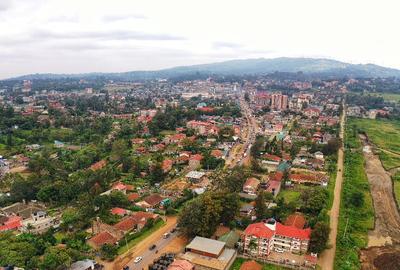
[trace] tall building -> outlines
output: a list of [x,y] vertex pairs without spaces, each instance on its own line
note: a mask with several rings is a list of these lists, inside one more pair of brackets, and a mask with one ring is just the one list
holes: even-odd
[[29,92],[31,91],[32,83],[30,80],[24,80],[23,83],[23,87],[22,92]]
[[280,94],[272,94],[271,97],[271,109],[279,111],[284,110],[286,110],[288,106],[288,97],[287,95],[283,95],[279,93]]

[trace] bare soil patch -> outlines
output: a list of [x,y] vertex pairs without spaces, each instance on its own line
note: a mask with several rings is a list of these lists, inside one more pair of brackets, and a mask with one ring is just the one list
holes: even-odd
[[[362,265],[362,269],[368,270],[393,269],[400,269],[400,216],[394,199],[392,180],[389,173],[384,169],[378,156],[370,152],[364,152],[365,162],[365,170],[369,181],[375,212],[375,227],[373,231],[369,232],[368,248],[360,251],[360,258]],[[365,137],[361,136],[364,146],[369,145]]]

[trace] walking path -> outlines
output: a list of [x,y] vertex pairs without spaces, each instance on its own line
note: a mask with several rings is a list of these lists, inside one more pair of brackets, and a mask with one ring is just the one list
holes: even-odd
[[[334,261],[336,249],[336,243],[338,224],[340,208],[341,194],[343,179],[343,163],[344,159],[343,142],[338,152],[337,171],[337,175],[335,183],[334,196],[333,204],[331,209],[329,213],[330,219],[330,225],[329,244],[330,248],[324,251],[320,256],[318,264],[320,265],[323,270],[334,270]],[[344,107],[341,120],[340,127],[340,137],[343,141],[344,136],[345,114],[345,109]]]

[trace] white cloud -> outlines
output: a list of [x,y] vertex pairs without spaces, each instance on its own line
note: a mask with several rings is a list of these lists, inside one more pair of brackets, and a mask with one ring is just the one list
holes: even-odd
[[0,77],[3,78],[27,73],[46,72],[60,73],[98,71],[122,71],[142,69],[156,69],[178,65],[186,65],[238,58],[293,56],[323,56],[354,63],[365,63],[370,62],[392,67],[400,68],[400,55],[398,51],[400,44],[400,37],[397,33],[400,22],[398,1],[394,0],[279,0],[257,0],[241,1],[219,0],[188,1],[174,0],[113,0],[60,0],[56,1],[44,0],[0,0],[0,61],[7,63],[0,65]]

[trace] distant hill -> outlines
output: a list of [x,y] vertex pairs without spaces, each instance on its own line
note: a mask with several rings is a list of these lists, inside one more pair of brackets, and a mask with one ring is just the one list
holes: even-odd
[[153,71],[135,71],[116,73],[96,73],[74,74],[34,74],[22,76],[12,79],[49,79],[72,78],[95,78],[102,77],[107,79],[132,80],[138,80],[164,78],[171,78],[194,74],[213,75],[248,75],[267,74],[275,72],[292,72],[290,73],[302,72],[308,74],[332,77],[400,77],[400,70],[380,66],[372,64],[351,64],[329,59],[303,58],[291,58],[281,57],[283,58],[266,59],[264,58],[254,59],[232,60],[223,62],[207,64],[187,66],[183,66]]

